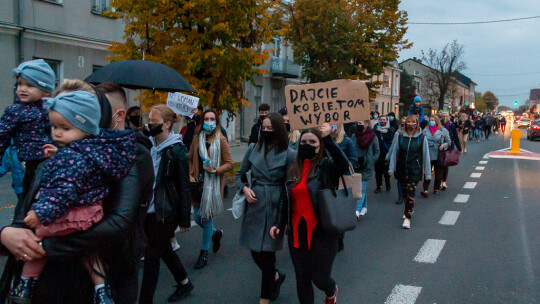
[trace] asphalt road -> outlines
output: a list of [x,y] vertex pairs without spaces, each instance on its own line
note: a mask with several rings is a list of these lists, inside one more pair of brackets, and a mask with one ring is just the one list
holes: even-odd
[[[539,279],[540,239],[536,235],[540,229],[540,162],[527,160],[497,159],[483,159],[487,152],[509,147],[509,129],[506,135],[496,135],[481,143],[469,142],[468,152],[462,157],[458,166],[451,168],[448,183],[449,189],[435,196],[431,192],[428,200],[418,196],[410,230],[401,229],[403,205],[396,206],[394,202],[397,196],[394,186],[390,192],[374,194],[375,183],[371,180],[368,190],[368,213],[360,222],[357,229],[346,234],[345,250],[337,255],[332,274],[339,286],[338,303],[540,303]],[[180,303],[258,303],[260,284],[260,272],[252,261],[248,250],[239,246],[240,219],[236,222],[227,210],[215,219],[216,227],[225,230],[221,251],[216,254],[209,253],[210,264],[202,270],[193,270],[201,246],[202,230],[195,226],[186,234],[176,234],[182,248],[177,252],[188,269],[189,275],[195,286],[193,294]],[[278,253],[277,267],[288,275],[278,300],[272,303],[298,303],[295,286],[294,273],[287,248]],[[162,262],[161,274],[154,303],[166,303],[175,283],[170,273]],[[0,181],[1,207],[10,204],[6,195],[10,189],[5,177]],[[522,148],[540,154],[540,141],[530,142],[522,138]],[[0,209],[0,221],[8,217],[12,209]],[[324,295],[316,289],[316,303],[323,301]],[[476,182],[474,189],[463,189],[466,182]],[[465,203],[453,202],[458,197],[467,198]],[[231,204],[230,196],[225,202],[227,209]],[[470,177],[474,173],[480,173],[480,177]]]

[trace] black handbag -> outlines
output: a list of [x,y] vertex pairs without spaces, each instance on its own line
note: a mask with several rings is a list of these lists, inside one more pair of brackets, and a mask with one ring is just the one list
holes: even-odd
[[190,182],[190,189],[192,200],[196,202],[200,202],[202,198],[203,187],[204,185],[204,180],[203,178],[199,178],[196,182]]
[[316,197],[321,223],[322,230],[329,235],[336,235],[355,229],[357,225],[357,219],[355,214],[356,206],[356,200],[354,199],[352,189],[346,185],[343,176],[341,178],[345,189],[336,190],[335,188],[329,189],[323,189],[316,192]]

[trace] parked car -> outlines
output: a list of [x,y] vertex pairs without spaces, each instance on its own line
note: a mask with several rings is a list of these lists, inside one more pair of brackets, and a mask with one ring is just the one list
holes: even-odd
[[527,131],[527,139],[531,140],[531,141],[535,139],[536,138],[540,138],[540,119],[538,120],[536,120],[531,123]]
[[519,128],[524,127],[528,128],[530,125],[530,119],[525,117],[522,117],[518,122],[518,123],[517,127]]

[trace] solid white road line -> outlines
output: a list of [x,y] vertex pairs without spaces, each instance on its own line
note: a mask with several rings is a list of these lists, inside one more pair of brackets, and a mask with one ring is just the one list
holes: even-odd
[[462,187],[465,189],[474,189],[476,187],[477,183],[478,182],[466,182],[464,186]]
[[442,218],[440,219],[439,224],[444,225],[448,225],[450,226],[455,224],[460,214],[460,212],[458,211],[445,211],[445,212]]
[[478,166],[474,169],[477,170],[482,171],[486,168],[483,166]]
[[436,262],[447,240],[428,239],[424,244],[414,259],[414,261],[421,263],[430,263],[432,264]]
[[469,199],[470,195],[466,194],[458,194],[454,200],[455,203],[467,203],[468,199]]
[[482,174],[483,173],[473,173],[469,176],[472,178],[480,178]]
[[484,165],[488,163],[488,161],[482,160],[484,161],[481,161],[478,163]]
[[414,304],[422,289],[422,287],[411,286],[403,285],[396,285],[393,289],[391,293],[386,300],[384,304]]

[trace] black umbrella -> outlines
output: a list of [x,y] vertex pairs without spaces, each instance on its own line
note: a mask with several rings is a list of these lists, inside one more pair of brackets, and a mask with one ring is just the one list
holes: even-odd
[[195,92],[194,88],[176,71],[160,63],[146,60],[126,60],[114,62],[101,68],[85,79],[86,82],[97,84],[105,82],[113,82],[123,87],[134,89],[148,89],[160,91],[175,92],[181,91],[188,92]]

